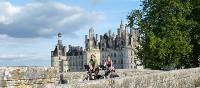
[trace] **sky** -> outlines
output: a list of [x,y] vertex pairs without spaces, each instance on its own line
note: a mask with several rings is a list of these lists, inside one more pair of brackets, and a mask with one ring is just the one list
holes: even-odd
[[0,66],[50,66],[51,57],[50,52],[54,49],[57,42],[57,33],[62,33],[62,38],[63,43],[68,49],[68,45],[79,46],[84,46],[84,35],[88,34],[88,30],[93,27],[96,34],[102,34],[106,32],[110,29],[115,33],[120,24],[120,21],[123,20],[123,23],[127,23],[127,16],[131,11],[135,9],[139,9],[141,4],[140,0],[0,0]]

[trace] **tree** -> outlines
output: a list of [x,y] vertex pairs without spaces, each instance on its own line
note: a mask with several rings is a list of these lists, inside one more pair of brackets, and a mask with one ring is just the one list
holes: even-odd
[[193,59],[193,67],[198,67],[200,64],[199,65],[200,53],[200,49],[199,51],[200,47],[200,15],[199,17],[200,13],[200,1],[198,0],[192,0],[190,1],[192,6],[191,11],[192,9],[191,14],[188,15],[187,20],[190,20],[191,22],[190,27],[191,31],[190,32],[191,39],[191,43],[193,46],[191,58]]
[[[142,6],[142,10],[135,10],[131,12],[128,17],[129,23],[130,28],[137,27],[141,29],[144,34],[143,38],[142,47],[139,51],[140,58],[142,58],[144,66],[147,68],[158,69],[165,69],[170,70],[168,69],[185,68],[192,67],[192,61],[193,61],[190,56],[192,52],[193,46],[191,43],[191,38],[190,33],[191,29],[187,29],[191,27],[191,21],[186,19],[189,15],[190,16],[192,6],[191,5],[189,0],[144,0]],[[133,18],[137,18],[137,16],[141,16],[139,20]]]

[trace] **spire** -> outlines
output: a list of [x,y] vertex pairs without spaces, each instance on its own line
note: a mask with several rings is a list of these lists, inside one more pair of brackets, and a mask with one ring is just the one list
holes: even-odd
[[112,37],[115,37],[115,33],[113,31]]
[[60,33],[57,34],[58,38],[58,43],[59,45],[62,44],[62,39],[61,41],[62,34]]
[[92,26],[89,30],[89,39],[93,39],[94,35],[94,28]]
[[60,33],[58,33],[58,38],[59,40],[62,36],[62,34]]
[[121,21],[120,28],[123,28],[124,25],[123,24],[122,18]]
[[110,38],[111,35],[111,30],[110,28],[108,32]]
[[94,48],[95,44],[95,41],[94,30],[92,26],[89,30],[89,36],[88,47],[90,51],[92,48]]

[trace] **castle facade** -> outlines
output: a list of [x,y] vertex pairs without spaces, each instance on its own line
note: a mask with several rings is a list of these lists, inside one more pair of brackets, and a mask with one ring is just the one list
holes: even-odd
[[[142,68],[141,62],[139,60],[137,56],[137,47],[140,47],[138,41],[140,41],[140,35],[139,30],[128,29],[127,25],[123,25],[122,20],[121,23],[118,29],[117,30],[117,34],[111,32],[111,30],[108,30],[108,32],[102,35],[100,35],[100,39],[97,33],[96,35],[93,28],[89,28],[89,34],[85,36],[85,49],[79,46],[73,46],[69,45],[69,48],[67,52],[64,45],[63,47],[62,41],[59,39],[55,49],[52,51],[51,56],[51,66],[56,68],[59,72],[77,71],[81,71],[84,70],[84,65],[87,65],[89,62],[91,54],[95,55],[98,62],[98,64],[102,65],[105,61],[108,55],[110,56],[113,62],[114,67],[118,69],[135,69]],[[60,36],[58,35],[58,37],[62,37]]]

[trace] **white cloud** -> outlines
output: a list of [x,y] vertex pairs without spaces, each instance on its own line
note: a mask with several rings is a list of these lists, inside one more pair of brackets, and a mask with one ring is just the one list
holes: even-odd
[[35,2],[29,3],[23,6],[16,6],[12,5],[9,1],[0,2],[0,11],[2,11],[0,14],[0,34],[5,34],[11,37],[20,38],[28,38],[45,37],[49,37],[53,36],[57,33],[60,32],[64,34],[69,37],[75,36],[77,31],[88,25],[90,25],[94,23],[105,19],[105,17],[102,13],[98,12],[88,12],[80,7],[78,6],[73,6],[67,5],[60,3],[53,3],[49,2],[45,3],[44,1],[40,2],[37,0],[37,2]]
[[5,2],[1,1],[0,4],[0,12],[1,10],[0,17],[0,24],[8,24],[12,22],[14,20],[10,18],[13,18],[14,14],[17,14],[19,12],[19,8],[16,7],[11,5],[9,2],[3,1]]
[[1,54],[0,57],[0,59],[10,59],[15,58],[13,59],[20,58],[24,58],[29,56],[22,54],[9,55],[11,54]]
[[[53,49],[56,42],[56,41],[57,40],[54,40],[46,38],[14,38],[7,35],[6,34],[2,35],[0,34],[0,52],[0,62],[3,61],[23,61],[40,60],[50,60],[50,51]],[[51,41],[55,41],[55,42],[53,42]],[[53,39],[55,39],[54,37]]]
[[0,60],[20,60],[31,59],[29,58],[33,57],[33,55],[21,54],[0,54]]
[[50,56],[45,55],[42,55],[34,53],[27,53],[29,54],[21,53],[17,53],[15,54],[0,54],[0,66],[49,66],[50,64],[50,58],[46,58]]
[[36,42],[38,42],[40,38],[17,38],[11,37],[5,34],[0,34],[0,43],[1,41],[0,46],[5,46],[3,47],[8,46],[10,46],[8,47],[15,46],[13,47],[28,45],[28,44],[31,45]]

